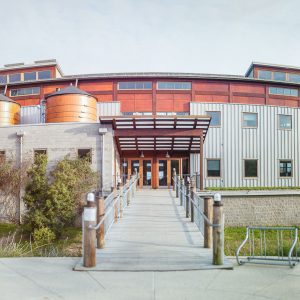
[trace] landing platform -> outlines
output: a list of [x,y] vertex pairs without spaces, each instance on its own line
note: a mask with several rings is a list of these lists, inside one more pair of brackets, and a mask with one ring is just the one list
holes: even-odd
[[212,249],[207,249],[203,248],[203,237],[195,224],[186,219],[184,209],[179,206],[179,199],[174,197],[174,192],[166,189],[152,190],[138,190],[136,196],[131,204],[124,212],[123,218],[118,221],[111,229],[106,240],[106,244],[104,249],[97,249],[97,266],[94,268],[84,268],[81,260],[75,265],[74,270],[81,271],[87,270],[92,271],[177,271],[211,269],[233,269],[232,263],[226,259],[224,266],[216,266],[212,265]]

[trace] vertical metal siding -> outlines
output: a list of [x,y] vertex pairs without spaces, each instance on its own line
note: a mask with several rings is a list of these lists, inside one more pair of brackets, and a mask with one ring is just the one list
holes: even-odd
[[[299,138],[297,132],[299,132],[299,109],[295,108],[253,105],[233,104],[197,103],[191,103],[190,108],[190,113],[194,115],[201,115],[206,114],[206,111],[221,111],[221,127],[213,127],[209,129],[205,143],[204,150],[205,150],[204,157],[205,186],[209,187],[238,187],[242,186],[246,187],[259,186],[300,186],[298,170],[299,168]],[[221,158],[221,178],[206,178],[206,158]],[[244,159],[258,159],[258,178],[244,178]],[[279,173],[279,159],[291,159],[293,163],[293,174],[292,178],[280,178]],[[242,112],[252,112],[258,114],[258,128],[242,128]],[[292,130],[280,130],[278,123],[278,114],[285,114],[292,115]],[[199,154],[191,154],[191,173],[199,171]]]
[[36,124],[41,123],[41,110],[39,105],[35,106],[22,106],[21,109],[21,124]]
[[99,116],[114,116],[121,115],[120,108],[120,102],[98,102],[97,105],[97,118],[99,118]]

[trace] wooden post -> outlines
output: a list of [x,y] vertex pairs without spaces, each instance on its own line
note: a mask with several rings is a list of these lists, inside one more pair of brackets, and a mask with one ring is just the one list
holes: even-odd
[[180,192],[180,204],[182,207],[183,203],[183,191],[185,187],[184,184],[184,179],[185,178],[181,177],[180,182],[180,189],[181,187]]
[[[118,219],[118,202],[116,202],[114,206],[114,223],[117,223]],[[120,194],[120,187],[119,185],[117,189],[114,189],[114,201],[118,195],[119,192]],[[119,201],[121,201],[121,197],[120,195]]]
[[[97,197],[97,224],[104,218],[105,214],[105,201],[103,197]],[[96,233],[97,241],[97,248],[100,249],[104,248],[105,242],[104,238],[105,234],[105,226],[104,221],[100,226]]]
[[191,181],[187,180],[186,185],[186,200],[185,198],[186,204],[186,218],[190,217],[189,216],[189,210],[190,198],[189,200],[190,192],[190,182]]
[[223,214],[223,205],[221,202],[221,196],[220,194],[216,194],[214,195],[213,216],[213,224],[218,225],[218,226],[213,227],[213,264],[216,265],[223,265],[224,263],[224,235]]
[[201,130],[200,141],[200,190],[203,191],[204,189],[204,178],[203,174],[204,170],[204,155],[203,150],[204,152],[203,142],[204,144],[203,138],[204,140],[203,136],[203,132]]
[[175,184],[176,174],[176,170],[177,169],[173,168],[173,174],[172,178],[173,186],[173,191],[175,191]]
[[[131,190],[128,190],[127,197],[127,205],[129,205],[131,200]],[[126,182],[126,187],[129,188],[130,186],[130,181],[128,178]]]
[[179,196],[179,189],[178,184],[180,183],[179,181],[179,177],[180,178],[177,174],[175,178],[176,190],[176,198],[180,197]]
[[[211,197],[204,197],[204,213],[211,223],[213,223],[213,201]],[[204,248],[212,248],[212,228],[205,220],[204,223]]]
[[96,234],[95,230],[90,228],[91,227],[95,227],[96,225],[96,216],[95,197],[93,193],[89,193],[87,196],[87,205],[84,209],[83,218],[83,226],[84,230],[83,235],[84,239],[83,240],[84,243],[83,248],[83,263],[84,267],[92,267],[96,266]]
[[[196,183],[194,178],[191,178],[191,199],[192,199],[194,203],[195,202],[196,194]],[[194,205],[190,200],[191,210],[191,222],[194,222]]]

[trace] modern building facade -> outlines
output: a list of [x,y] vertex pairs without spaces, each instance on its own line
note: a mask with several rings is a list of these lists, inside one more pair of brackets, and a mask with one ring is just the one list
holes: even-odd
[[29,155],[34,155],[34,151],[44,150],[52,163],[63,155],[70,153],[74,156],[90,153],[92,164],[103,176],[101,184],[104,190],[116,184],[119,178],[128,178],[136,168],[141,177],[140,186],[156,188],[170,186],[173,167],[179,174],[191,174],[200,173],[205,187],[300,186],[299,169],[299,106],[300,68],[287,66],[258,63],[252,63],[244,76],[183,73],[128,73],[106,74],[64,75],[56,60],[37,61],[30,65],[20,64],[5,65],[0,71],[0,93],[12,100],[20,106],[20,123],[15,117],[15,121],[7,124],[3,115],[7,108],[0,104],[0,152],[2,156],[19,155],[19,144],[12,140],[13,131],[20,140],[20,132],[25,132],[23,139],[24,147]]

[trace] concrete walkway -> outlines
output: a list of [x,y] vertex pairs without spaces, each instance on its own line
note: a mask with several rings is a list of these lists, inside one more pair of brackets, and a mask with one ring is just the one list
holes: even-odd
[[196,299],[201,300],[292,300],[299,299],[300,291],[300,264],[292,269],[288,267],[248,265],[240,266],[234,266],[234,270],[206,270],[171,272],[76,272],[71,270],[78,258],[1,258],[0,263],[0,300],[55,300],[59,299],[72,300],[93,300],[97,299],[106,300],[181,300],[185,299],[190,300]]
[[[203,237],[195,224],[185,217],[185,213],[183,208],[179,206],[179,199],[174,199],[174,192],[166,189],[160,189],[156,190],[144,189],[137,192],[136,197],[131,204],[124,212],[124,216],[118,223],[113,225],[107,237],[105,249],[97,250],[97,266],[91,270],[100,271],[167,271],[190,270],[208,269],[217,268],[232,268],[232,266],[227,260],[225,266],[212,266],[212,250],[203,248]],[[74,268],[76,270],[84,270],[81,260]]]

